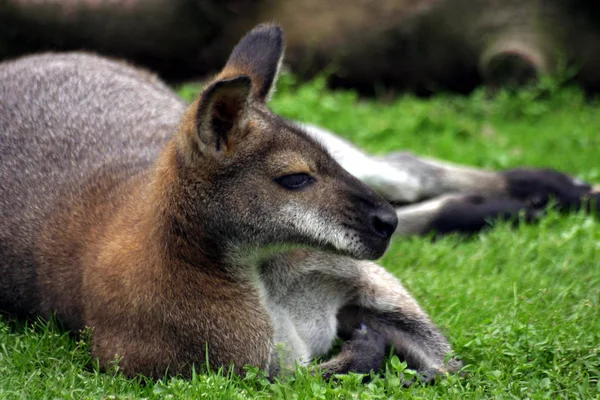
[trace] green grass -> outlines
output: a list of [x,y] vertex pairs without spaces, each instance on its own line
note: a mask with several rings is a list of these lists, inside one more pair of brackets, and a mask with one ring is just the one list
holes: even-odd
[[[126,379],[117,371],[99,372],[84,342],[77,342],[51,324],[43,323],[28,325],[4,318],[0,323],[0,399],[41,398],[46,399],[229,398],[337,398],[341,399],[430,398],[600,398],[600,221],[584,215],[560,216],[552,213],[539,224],[512,229],[502,224],[469,240],[452,236],[433,242],[425,238],[397,239],[381,262],[402,281],[451,340],[457,354],[467,363],[468,377],[451,376],[433,386],[401,389],[398,377],[405,367],[394,358],[388,362],[384,374],[365,385],[353,374],[331,383],[300,370],[295,376],[269,383],[258,371],[251,369],[246,377],[232,376],[226,372],[195,375],[192,380],[171,379],[158,382]],[[592,181],[600,182],[600,104],[586,99],[576,88],[559,88],[550,81],[538,88],[514,93],[503,92],[490,99],[482,90],[469,97],[441,95],[425,100],[407,96],[388,103],[360,100],[351,92],[328,92],[320,79],[308,85],[297,85],[290,76],[285,76],[271,108],[288,117],[316,123],[344,134],[356,143],[375,153],[411,148],[416,153],[488,168],[508,168],[521,165],[550,166]],[[196,90],[189,86],[181,91],[187,97]]]

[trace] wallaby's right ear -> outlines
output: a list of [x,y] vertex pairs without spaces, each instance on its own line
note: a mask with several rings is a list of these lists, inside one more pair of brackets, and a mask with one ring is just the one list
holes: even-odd
[[283,32],[279,26],[272,24],[262,24],[250,31],[235,47],[225,67],[221,72],[196,101],[189,106],[180,126],[185,140],[184,146],[188,159],[209,155],[216,156],[231,154],[247,133],[250,105],[252,101],[266,102],[274,86],[283,52]]
[[219,80],[209,85],[198,99],[189,106],[182,120],[180,127],[185,142],[183,144],[189,160],[199,156],[219,157],[230,154],[235,151],[238,143],[246,136],[247,130],[249,105],[252,87],[250,78],[246,76],[239,76],[233,79]]
[[243,75],[250,77],[252,84],[253,98],[261,102],[266,102],[272,93],[283,56],[284,46],[283,31],[279,25],[273,24],[260,24],[243,37],[233,50],[224,68],[216,79],[229,79]]

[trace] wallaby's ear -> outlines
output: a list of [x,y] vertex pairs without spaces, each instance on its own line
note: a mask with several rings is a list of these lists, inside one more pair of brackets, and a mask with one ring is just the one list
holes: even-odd
[[250,105],[252,101],[266,102],[274,85],[283,53],[283,31],[277,24],[262,24],[250,31],[235,47],[225,67],[210,85],[205,89],[200,97],[188,109],[182,120],[181,127],[185,140],[184,147],[190,151],[185,153],[192,159],[198,155],[231,153],[247,133]]
[[187,141],[191,146],[189,156],[228,154],[235,150],[236,145],[241,141],[247,132],[248,116],[248,110],[252,87],[250,78],[246,76],[240,76],[231,79],[219,80],[209,85],[202,94],[188,109],[182,121],[182,127]]
[[242,75],[250,77],[252,84],[252,92],[255,99],[262,102],[266,102],[272,93],[283,56],[284,46],[283,31],[279,25],[273,24],[260,24],[243,37],[233,50],[225,67],[217,77],[217,80],[224,79],[230,79]]

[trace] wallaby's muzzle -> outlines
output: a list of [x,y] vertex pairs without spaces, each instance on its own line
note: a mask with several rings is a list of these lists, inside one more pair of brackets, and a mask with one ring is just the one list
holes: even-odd
[[392,206],[385,202],[377,204],[371,211],[367,213],[368,219],[365,229],[361,229],[361,241],[364,245],[365,255],[359,258],[371,259],[375,259],[379,258],[384,254],[388,247],[392,236],[396,229],[398,223],[398,219],[395,211]]
[[374,233],[375,234],[380,237],[384,240],[389,240],[394,232],[397,226],[398,221],[397,216],[392,208],[391,213],[387,206],[385,209],[380,209],[373,212],[371,216],[371,227]]
[[338,197],[346,201],[346,212],[342,212],[345,217],[344,226],[354,232],[349,252],[352,257],[363,259],[376,259],[381,257],[388,248],[390,240],[398,225],[398,219],[395,209],[384,199],[367,185],[344,173],[339,175],[346,178]]

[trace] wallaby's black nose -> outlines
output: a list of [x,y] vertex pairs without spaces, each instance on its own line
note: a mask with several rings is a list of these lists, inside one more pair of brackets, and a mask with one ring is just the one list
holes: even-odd
[[371,216],[371,226],[373,231],[380,237],[384,239],[389,239],[395,231],[398,223],[398,219],[396,213],[390,206],[389,210],[387,207],[376,210]]

